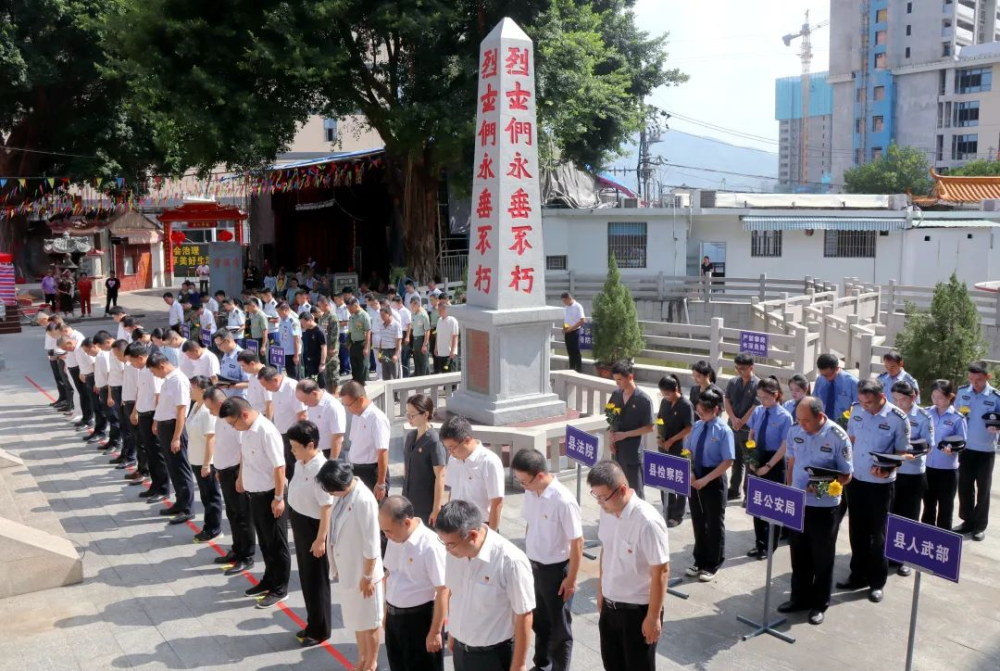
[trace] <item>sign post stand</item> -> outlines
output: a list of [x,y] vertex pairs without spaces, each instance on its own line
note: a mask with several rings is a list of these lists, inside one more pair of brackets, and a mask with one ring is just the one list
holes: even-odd
[[[643,466],[643,478],[646,485],[690,498],[691,492],[691,462],[686,458],[647,449],[644,453]],[[670,578],[667,584],[667,594],[686,600],[690,595],[673,588],[685,581],[682,577]]]
[[772,578],[775,533],[778,527],[784,526],[802,533],[804,526],[805,500],[805,491],[753,476],[749,476],[747,484],[747,513],[768,522],[767,559],[766,578],[762,619],[759,623],[743,616],[737,616],[737,620],[756,629],[741,638],[745,641],[765,633],[791,644],[795,642],[795,638],[773,628],[786,622],[786,617],[770,621],[770,594]]
[[915,644],[921,575],[925,571],[955,583],[959,582],[963,537],[959,534],[895,515],[888,514],[884,553],[888,560],[911,566],[916,569],[910,619],[905,670],[911,671]]
[[[565,437],[566,445],[566,456],[576,462],[576,498],[578,505],[582,505],[582,468],[585,463],[589,467],[593,467],[600,458],[600,450],[598,437],[567,424]],[[597,559],[596,555],[587,552],[588,549],[599,547],[600,541],[588,541],[584,538],[584,556],[592,560]]]

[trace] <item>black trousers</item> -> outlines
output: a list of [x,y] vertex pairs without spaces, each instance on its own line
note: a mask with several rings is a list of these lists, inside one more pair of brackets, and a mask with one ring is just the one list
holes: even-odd
[[102,394],[100,392],[94,392],[95,382],[95,375],[93,373],[86,375],[85,385],[90,397],[90,402],[93,410],[94,420],[94,433],[106,433],[109,427],[107,407],[102,401]]
[[991,487],[995,452],[984,452],[967,449],[960,454],[958,489],[959,505],[959,516],[965,525],[969,526],[973,532],[986,531],[988,523]]
[[455,671],[509,671],[514,652],[514,642],[512,638],[509,641],[487,650],[467,650],[456,640],[454,648],[453,659]]
[[954,503],[958,484],[958,469],[941,469],[928,467],[926,471],[927,486],[923,498],[924,507],[921,522],[939,527],[943,529],[951,530],[953,526]]
[[285,374],[294,380],[298,380],[302,377],[299,371],[299,366],[294,363],[294,354],[286,354],[284,358],[284,366]]
[[53,376],[57,389],[58,396],[57,403],[64,403],[72,400],[72,389],[67,389],[63,375],[60,370],[61,360],[57,358],[54,358],[49,361]]
[[259,584],[273,594],[280,596],[286,595],[290,575],[291,561],[288,542],[288,515],[287,506],[280,518],[275,518],[271,507],[274,497],[274,489],[263,492],[249,492],[251,515],[265,566],[265,570]]
[[422,352],[423,336],[414,336],[415,342],[412,348],[413,361],[414,365],[411,375],[415,377],[422,376],[430,374],[429,363],[429,353]]
[[926,486],[926,479],[925,474],[911,474],[897,473],[891,510],[893,514],[917,521],[920,517],[921,504]]
[[61,380],[60,386],[64,394],[64,400],[70,409],[74,408],[74,403],[73,392],[74,386],[70,379],[65,361],[57,357],[55,361],[56,366],[56,370]]
[[182,432],[180,440],[180,450],[175,454],[171,449],[171,444],[177,420],[157,421],[157,428],[161,447],[170,480],[174,487],[175,499],[172,507],[179,512],[189,513],[193,510],[194,498],[194,476],[187,455],[187,436],[186,429]]
[[79,367],[67,367],[67,375],[71,378],[77,392],[81,414],[81,421],[91,424],[94,423],[93,393],[80,378],[80,371]]
[[108,406],[109,395],[108,391],[108,387],[101,388],[100,397],[101,404],[107,418],[107,422],[109,426],[109,441],[108,445],[117,447],[120,443],[122,434],[120,421],[121,387],[111,387],[110,399],[114,405]]
[[283,445],[286,467],[285,473],[287,482],[290,482],[294,474],[296,461],[291,449],[291,443],[286,432],[282,434]]
[[568,574],[568,561],[547,565],[532,560],[536,606],[533,617],[533,629],[535,636],[533,665],[538,668],[551,668],[551,671],[567,671],[571,668],[570,663],[573,644],[572,619],[572,599],[566,601],[558,593],[562,582]]
[[578,329],[573,331],[565,333],[564,337],[569,363],[569,368],[577,372],[582,372],[582,356],[579,343],[580,335],[580,330]]
[[350,368],[352,379],[362,384],[367,382],[369,370],[369,359],[364,354],[365,343],[362,341],[351,341],[349,351]]
[[395,348],[391,349],[379,349],[377,355],[381,363],[381,375],[383,380],[390,380],[398,378],[397,371],[397,363],[391,359],[395,352]]
[[744,463],[747,455],[746,442],[749,438],[749,429],[745,427],[737,431],[733,431],[734,437],[736,457],[733,462],[729,487],[728,495],[735,497],[739,495],[741,491],[741,486],[745,492],[746,478],[749,472]]
[[687,504],[687,497],[667,491],[660,491],[661,503],[665,521],[670,522],[671,520],[678,521],[683,520]]
[[118,290],[111,292],[110,290],[106,295],[105,315],[110,310],[112,306],[117,307],[118,301]]
[[892,506],[894,490],[894,483],[871,483],[853,479],[848,486],[849,535],[852,553],[850,564],[850,581],[867,584],[871,590],[884,588],[888,573],[888,565],[884,552],[887,516]]
[[134,401],[122,401],[121,387],[113,387],[112,392],[115,398],[116,408],[118,409],[119,423],[121,434],[121,454],[124,459],[129,462],[135,462],[137,457],[136,440],[135,435],[139,430],[131,424],[130,417],[132,411],[134,407]]
[[388,613],[386,621],[385,630],[385,641],[389,667],[393,671],[444,671],[444,650],[429,654],[426,649],[426,638],[432,626],[434,601],[431,601],[415,610],[401,614]]
[[165,456],[162,451],[159,436],[152,432],[154,411],[138,413],[139,425],[142,438],[142,446],[141,451],[145,452],[147,469],[151,479],[150,491],[168,496],[170,492],[170,480]]
[[791,555],[792,576],[791,583],[791,600],[795,603],[811,609],[825,611],[829,606],[832,592],[836,542],[840,524],[839,506],[821,507],[807,505],[805,509],[803,533],[792,531],[789,540]]
[[725,513],[727,489],[726,475],[722,475],[706,485],[700,490],[693,490],[690,498],[691,516],[694,532],[694,565],[702,570],[714,572],[722,565],[725,557]]
[[210,466],[210,475],[204,478],[201,473],[202,465],[191,464],[191,467],[199,489],[200,499],[204,509],[203,531],[214,535],[221,532],[222,525],[223,499],[220,485],[216,478],[217,471],[214,466]]
[[642,631],[642,623],[648,612],[648,604],[641,608],[626,610],[612,609],[605,604],[602,608],[599,617],[600,649],[605,671],[653,671],[656,666],[655,660],[657,644],[647,644]]
[[352,468],[355,475],[374,493],[377,482],[378,468],[378,463],[366,464],[362,464],[352,463]]
[[311,553],[311,547],[319,530],[320,520],[299,513],[289,507],[289,514],[295,546],[298,571],[307,614],[306,636],[321,641],[328,639],[331,633],[331,591],[329,579],[329,565],[327,555],[317,558]]
[[[767,541],[769,533],[769,523],[754,516],[753,520],[755,535],[755,547],[759,550],[765,550],[767,547]],[[763,477],[763,479],[781,484],[785,483],[785,472],[784,461],[782,460],[771,470]],[[773,544],[769,551],[773,551],[778,545],[780,538],[780,534],[776,531],[774,537]],[[761,456],[765,459],[760,463],[766,463],[768,459],[773,458],[774,453],[763,452]]]
[[454,371],[455,369],[454,363],[452,357],[434,355],[433,360],[434,374],[440,374]]
[[636,491],[640,499],[644,499],[644,482],[641,463],[623,463],[619,458],[619,454],[615,454],[611,457],[622,469],[626,477],[627,482],[630,488]]
[[229,522],[232,536],[232,552],[236,559],[241,561],[253,559],[256,551],[255,531],[251,515],[249,495],[245,492],[241,493],[237,491],[236,484],[239,474],[239,465],[233,467],[217,470],[218,478],[223,499],[226,516]]

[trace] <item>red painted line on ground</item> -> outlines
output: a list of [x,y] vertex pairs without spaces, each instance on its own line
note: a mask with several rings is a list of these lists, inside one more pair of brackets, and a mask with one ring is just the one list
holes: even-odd
[[[347,660],[329,641],[324,641],[319,645],[347,669],[355,669],[354,665]],[[278,608],[298,626],[304,629],[307,625],[298,615],[283,603],[279,603]],[[26,374],[24,377],[41,393],[52,401],[56,400]],[[241,572],[252,585],[256,586],[260,582],[248,571]],[[225,556],[225,552],[213,541],[209,541],[208,545],[220,556]],[[185,523],[196,533],[201,530],[191,521]],[[169,499],[162,502],[166,506],[172,505]],[[143,483],[144,488],[148,489],[151,484]],[[134,468],[128,468],[129,472],[133,472]]]
[[41,393],[51,402],[54,402],[56,399],[47,392],[37,383],[33,379],[26,375],[25,374],[25,379]]

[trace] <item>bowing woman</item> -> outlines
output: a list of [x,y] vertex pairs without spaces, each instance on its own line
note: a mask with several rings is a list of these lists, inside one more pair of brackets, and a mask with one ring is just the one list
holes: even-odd
[[921,522],[948,530],[952,530],[954,506],[958,482],[959,452],[964,446],[967,435],[967,420],[953,405],[956,393],[954,384],[948,380],[940,379],[934,381],[931,387],[932,406],[929,410],[934,429],[934,440],[936,444],[931,447],[926,460],[926,488],[923,495],[923,510]]
[[378,504],[373,493],[354,475],[351,463],[335,460],[325,462],[316,478],[321,487],[336,498],[331,521],[331,529],[328,539],[329,550],[333,557],[331,564],[331,578],[335,571],[339,578],[339,592],[344,627],[355,634],[359,655],[356,671],[377,671],[379,640],[385,606],[380,531],[378,520]]
[[[779,382],[772,376],[760,381],[757,391],[759,403],[749,420],[750,433],[747,447],[750,458],[750,471],[756,476],[782,485],[785,481],[785,468],[786,438],[788,430],[794,423],[792,416],[782,404],[782,396]],[[755,547],[747,552],[747,556],[763,560],[777,547],[779,536],[774,536],[774,545],[769,550],[767,546],[770,524],[754,516]]]
[[709,389],[701,394],[695,410],[699,418],[685,442],[690,454],[694,479],[691,486],[694,491],[690,499],[691,515],[694,531],[694,564],[686,569],[686,575],[707,583],[713,579],[724,560],[725,538],[725,515],[727,484],[726,472],[735,460],[735,446],[733,432],[720,417],[723,406],[723,394],[714,389]]
[[439,438],[437,430],[431,427],[429,423],[436,409],[429,395],[417,394],[408,399],[406,410],[407,421],[415,428],[406,434],[404,445],[404,475],[403,494],[413,505],[415,515],[432,529],[439,510],[443,503],[445,484],[444,480],[447,457],[446,450]]

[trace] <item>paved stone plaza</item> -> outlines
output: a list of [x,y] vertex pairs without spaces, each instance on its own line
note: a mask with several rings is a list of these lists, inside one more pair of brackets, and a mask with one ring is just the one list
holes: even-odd
[[[341,627],[337,603],[333,607],[334,632],[329,646],[301,650],[293,637],[305,612],[294,569],[289,600],[279,609],[259,611],[241,592],[250,584],[247,576],[226,578],[213,562],[218,549],[192,543],[192,528],[170,525],[136,497],[138,487],[129,487],[94,449],[85,447],[67,420],[47,407],[49,399],[31,384],[32,380],[51,393],[54,385],[43,353],[41,329],[29,328],[24,334],[0,338],[0,349],[8,367],[0,375],[0,445],[23,458],[55,516],[84,558],[84,584],[0,600],[0,669],[212,668],[350,668],[356,656],[354,637]],[[800,613],[779,629],[799,638],[793,646],[770,637],[741,641],[748,628],[736,621],[737,614],[760,619],[766,565],[743,556],[753,543],[752,522],[739,505],[729,504],[726,563],[714,583],[679,586],[691,595],[687,601],[668,596],[658,668],[759,669],[900,669],[904,665],[913,579],[890,576],[884,603],[870,604],[864,592],[837,594],[823,626],[811,627]],[[965,542],[960,585],[930,577],[923,580],[915,667],[921,669],[1000,669],[1000,520],[995,520],[984,543]],[[595,600],[597,562],[585,559],[576,604],[574,670],[587,671],[601,669]],[[142,323],[153,326],[165,321],[165,307],[155,291],[123,296],[126,308],[148,314]],[[680,575],[689,563],[693,538],[688,522],[670,532],[673,574]],[[521,494],[509,487],[501,531],[510,538],[522,540]],[[775,556],[774,604],[786,599],[790,573],[788,550],[783,544]],[[846,519],[839,538],[836,579],[845,578],[849,556]],[[597,505],[584,493],[585,534],[596,537]],[[13,505],[9,497],[27,497],[38,492],[5,490],[0,478],[0,506]],[[112,323],[108,320],[89,320],[78,327],[87,335]],[[397,491],[402,466],[393,464],[393,489]],[[575,483],[571,474],[563,481],[573,490]],[[34,513],[45,514],[40,498]]]

